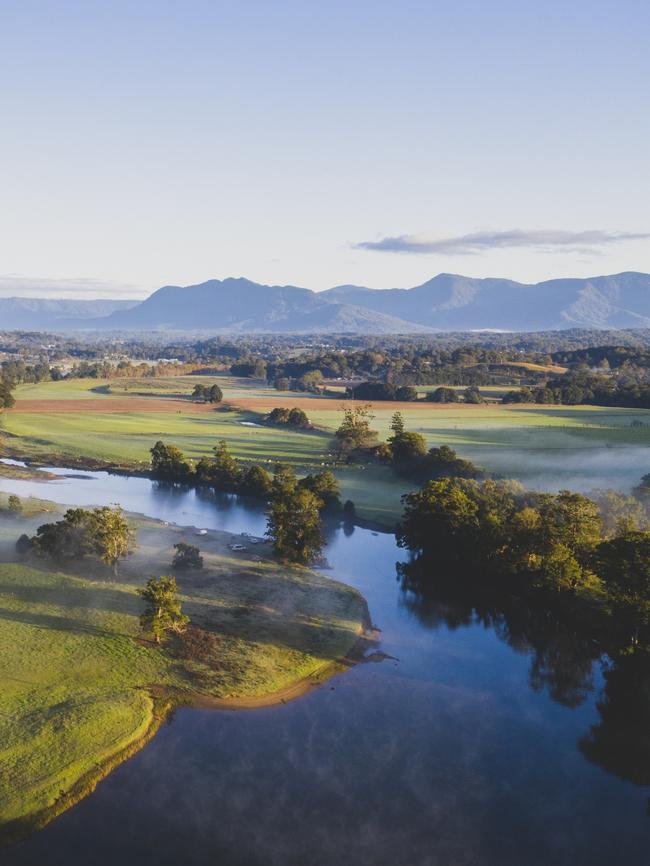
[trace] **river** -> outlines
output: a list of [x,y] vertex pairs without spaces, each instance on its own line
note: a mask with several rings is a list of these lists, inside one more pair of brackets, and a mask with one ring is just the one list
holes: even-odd
[[[331,531],[326,554],[336,577],[357,587],[367,599],[373,622],[381,629],[380,649],[390,657],[380,663],[362,664],[293,703],[251,711],[179,710],[143,750],[109,775],[89,797],[17,847],[1,852],[2,866],[82,866],[103,864],[246,866],[336,866],[343,863],[422,866],[612,866],[646,862],[650,846],[649,787],[627,779],[625,769],[615,773],[617,756],[599,762],[579,744],[602,719],[598,706],[604,684],[601,660],[592,652],[577,652],[570,635],[519,629],[513,619],[487,621],[470,609],[405,590],[396,576],[396,562],[404,557],[393,536],[358,528]],[[265,522],[263,510],[234,497],[214,497],[191,490],[167,490],[147,479],[55,468],[56,482],[0,479],[0,490],[76,505],[120,503],[125,509],[185,525],[262,534]]]

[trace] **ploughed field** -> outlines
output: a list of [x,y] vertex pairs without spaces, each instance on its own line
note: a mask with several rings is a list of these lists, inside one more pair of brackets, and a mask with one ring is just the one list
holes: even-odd
[[[214,530],[196,539],[193,531],[141,518],[137,520],[137,548],[115,579],[109,569],[90,558],[61,570],[41,560],[16,562],[14,543],[21,533],[33,534],[39,524],[58,519],[59,506],[27,499],[24,518],[0,517],[0,841],[7,841],[41,825],[85,795],[109,769],[141,746],[153,733],[170,708],[179,704],[212,704],[218,706],[256,706],[286,700],[346,666],[346,659],[367,623],[367,607],[361,595],[352,588],[308,569],[278,566],[265,543],[237,553],[228,548],[232,535]],[[198,544],[205,561],[203,570],[175,572],[184,611],[192,623],[216,636],[204,654],[188,657],[179,641],[162,648],[140,636],[139,617],[144,605],[137,593],[149,576],[171,573],[172,545],[182,540]]]
[[[18,387],[16,408],[0,414],[0,432],[6,453],[46,463],[100,465],[146,470],[151,446],[159,439],[178,446],[192,459],[210,454],[217,441],[226,438],[234,455],[245,462],[271,465],[279,460],[291,463],[300,474],[327,466],[337,471],[344,499],[353,499],[360,517],[391,529],[400,517],[400,496],[410,485],[385,466],[335,466],[330,451],[345,401],[341,395],[323,396],[277,391],[260,381],[224,376],[186,376],[137,380],[74,380]],[[583,406],[500,405],[494,402],[483,405],[375,402],[373,426],[384,439],[389,433],[390,417],[397,408],[402,412],[407,428],[423,434],[430,445],[448,444],[489,471],[541,487],[549,483],[576,487],[617,485],[629,489],[645,471],[646,450],[650,445],[650,411]],[[304,408],[314,426],[312,431],[265,425],[265,414],[279,406]],[[218,382],[225,400],[219,407],[190,400],[194,385]],[[505,389],[484,389],[488,397]],[[611,468],[599,474],[600,464]]]

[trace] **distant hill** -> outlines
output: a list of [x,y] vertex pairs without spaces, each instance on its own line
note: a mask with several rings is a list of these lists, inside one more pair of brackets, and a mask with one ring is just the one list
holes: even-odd
[[409,289],[391,289],[379,291],[353,286],[340,286],[322,293],[340,302],[351,303],[410,321],[415,321],[434,329],[455,331],[489,329],[521,331],[562,329],[573,327],[600,328],[650,327],[650,275],[629,272],[616,275],[581,279],[561,279],[532,284],[524,284],[505,279],[486,278],[481,279],[449,274],[441,274],[419,286]]
[[[319,293],[295,286],[268,286],[242,278],[215,280],[187,287],[165,286],[140,303],[113,302],[33,301],[26,299],[8,299],[17,304],[114,304],[113,310],[56,313],[56,323],[49,318],[46,326],[67,329],[151,330],[156,329],[205,330],[221,333],[399,333],[484,330],[537,331],[573,328],[613,329],[650,327],[650,274],[629,272],[583,279],[559,279],[528,285],[504,279],[441,274],[420,285],[409,289],[398,288],[379,290],[345,284]],[[5,324],[5,315],[0,299],[0,327],[45,327],[41,319],[56,312],[36,306],[31,314],[28,306],[19,313],[20,324]]]
[[11,297],[12,298],[0,298],[0,330],[55,330],[69,325],[70,321],[78,323],[99,317],[104,317],[119,309],[128,309],[136,305],[139,301],[113,300],[105,300],[47,299]]
[[132,309],[116,311],[101,321],[87,322],[82,326],[116,329],[140,329],[160,328],[189,330],[197,329],[231,333],[275,332],[304,333],[334,332],[367,333],[396,333],[429,330],[415,323],[404,321],[395,316],[361,307],[352,302],[342,303],[327,294],[293,286],[269,286],[255,283],[244,278],[229,278],[222,281],[214,280],[190,287],[165,286]]

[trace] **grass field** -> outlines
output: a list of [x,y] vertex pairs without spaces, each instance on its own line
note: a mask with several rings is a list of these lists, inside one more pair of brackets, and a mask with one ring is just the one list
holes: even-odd
[[40,510],[46,503],[31,503],[32,517],[18,520],[0,516],[0,824],[13,834],[47,820],[85,794],[110,767],[140,746],[155,729],[170,702],[221,699],[253,705],[267,701],[271,695],[326,676],[353,647],[367,619],[365,602],[355,590],[309,570],[280,567],[270,559],[264,545],[255,547],[263,561],[251,561],[248,554],[234,554],[227,549],[228,533],[212,532],[199,540],[206,565],[202,571],[176,574],[184,606],[193,624],[202,626],[218,636],[217,656],[207,664],[190,663],[138,638],[138,617],[143,605],[135,590],[152,574],[169,573],[174,542],[194,539],[184,530],[141,519],[138,528],[138,548],[115,582],[105,568],[89,560],[63,572],[45,568],[42,563],[12,563],[15,540],[22,531],[32,532],[44,519]]
[[[340,422],[343,399],[278,392],[259,381],[224,376],[212,377],[185,376],[176,378],[114,381],[76,380],[19,387],[16,409],[0,414],[0,430],[7,453],[46,462],[93,460],[127,468],[146,468],[151,446],[158,438],[177,445],[192,459],[208,454],[219,439],[226,438],[234,454],[245,461],[272,464],[279,460],[289,462],[300,472],[312,471],[333,463],[329,453],[333,433]],[[373,404],[374,424],[382,439],[388,435],[391,416],[397,407],[403,412],[408,429],[422,433],[430,445],[448,444],[492,472],[509,475],[538,486],[555,476],[571,478],[572,463],[580,466],[585,459],[595,460],[598,450],[609,449],[611,475],[591,471],[596,486],[619,478],[628,487],[644,473],[650,460],[650,411],[583,406],[482,405],[409,403],[378,403]],[[336,467],[344,498],[355,500],[360,517],[386,527],[393,526],[400,513],[399,497],[406,485],[385,467]],[[301,405],[317,428],[311,432],[259,425],[271,407]],[[226,406],[214,407],[194,404],[188,397],[197,381],[206,384],[217,381],[223,389]],[[625,465],[620,474],[619,457]]]

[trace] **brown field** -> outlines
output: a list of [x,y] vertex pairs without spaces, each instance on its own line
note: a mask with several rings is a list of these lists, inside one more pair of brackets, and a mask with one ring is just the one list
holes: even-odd
[[[19,399],[10,413],[40,414],[48,413],[67,414],[85,413],[108,414],[139,413],[174,413],[185,412],[194,413],[218,411],[218,405],[180,399],[135,396],[122,398],[75,398],[51,400],[41,399]],[[344,399],[317,397],[303,397],[271,394],[267,396],[239,397],[227,400],[220,404],[255,412],[263,412],[278,406],[295,407],[308,411],[340,411],[341,407],[369,406],[374,410],[404,411],[425,407],[434,411],[447,410],[451,407],[456,411],[475,411],[481,407],[494,408],[494,404],[450,404],[427,402],[385,401],[356,401]]]
[[215,411],[215,404],[193,402],[186,400],[149,397],[129,397],[125,398],[77,398],[50,400],[42,399],[18,399],[14,408],[8,411],[15,413],[41,414],[46,413],[70,414],[75,413],[117,414],[133,412],[142,413],[191,412],[191,413]]

